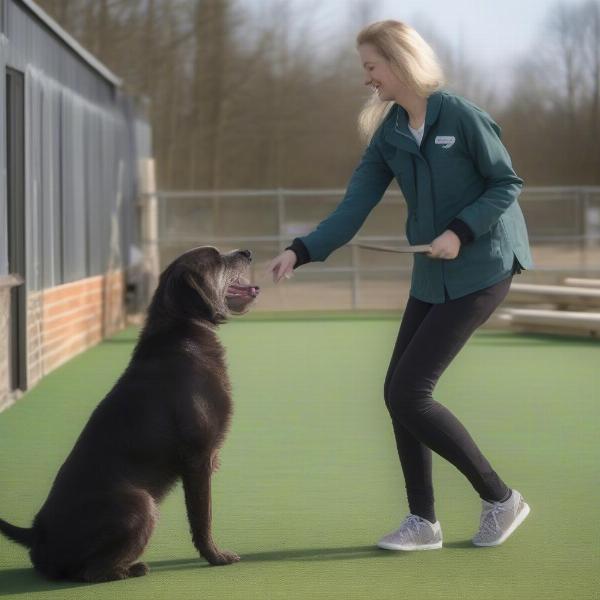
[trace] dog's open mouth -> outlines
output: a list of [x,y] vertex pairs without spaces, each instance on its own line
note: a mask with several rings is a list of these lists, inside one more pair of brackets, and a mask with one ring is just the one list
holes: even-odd
[[240,275],[237,280],[229,285],[226,296],[229,298],[252,299],[257,297],[260,289],[259,286],[251,284],[247,279]]

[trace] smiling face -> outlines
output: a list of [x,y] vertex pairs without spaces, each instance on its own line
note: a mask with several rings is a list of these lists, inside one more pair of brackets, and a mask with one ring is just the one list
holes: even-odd
[[364,84],[376,90],[381,101],[393,101],[401,98],[404,94],[406,88],[392,70],[389,61],[384,57],[379,54],[374,46],[367,43],[358,46],[358,51],[364,72]]

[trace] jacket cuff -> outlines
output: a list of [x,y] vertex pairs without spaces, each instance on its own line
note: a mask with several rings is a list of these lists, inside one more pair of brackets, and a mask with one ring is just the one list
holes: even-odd
[[461,245],[465,245],[473,241],[475,237],[473,232],[467,224],[463,221],[459,219],[455,218],[450,223],[447,227],[447,229],[452,231],[460,238]]
[[290,246],[289,246],[284,249],[288,250],[292,250],[296,254],[297,258],[296,264],[294,265],[294,269],[298,268],[304,264],[311,262],[310,255],[305,245],[299,238],[295,238]]

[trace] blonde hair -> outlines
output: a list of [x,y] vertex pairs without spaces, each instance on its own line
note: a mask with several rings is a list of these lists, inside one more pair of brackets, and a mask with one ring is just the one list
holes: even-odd
[[[373,23],[360,31],[356,38],[357,47],[363,44],[370,44],[389,64],[391,69],[398,78],[418,95],[425,98],[441,88],[445,81],[442,68],[434,51],[420,35],[411,27],[399,21],[387,20]],[[394,101],[381,101],[375,91],[362,109],[358,118],[358,126],[361,139],[368,143],[379,126],[393,105]]]

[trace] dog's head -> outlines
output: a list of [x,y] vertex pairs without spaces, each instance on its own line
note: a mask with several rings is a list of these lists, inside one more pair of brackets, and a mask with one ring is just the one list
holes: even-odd
[[204,246],[187,251],[172,262],[162,273],[153,303],[160,305],[161,309],[174,316],[181,316],[207,320],[215,324],[224,323],[230,314],[244,314],[258,295],[259,286],[251,285],[246,276],[253,257],[249,250],[236,250],[223,255],[213,246]]

